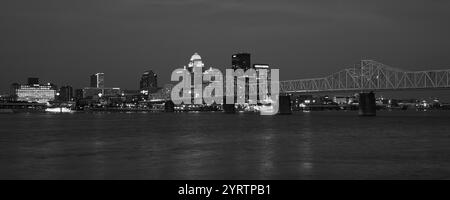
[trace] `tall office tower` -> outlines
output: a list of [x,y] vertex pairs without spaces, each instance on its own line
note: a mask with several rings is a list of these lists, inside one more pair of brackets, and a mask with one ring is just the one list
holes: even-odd
[[[258,103],[265,102],[267,101],[270,94],[271,89],[270,80],[271,82],[271,77],[270,66],[266,64],[254,64],[253,67],[256,70],[268,70],[264,73],[260,72],[261,71],[256,71],[257,75],[258,84],[257,89],[258,94],[257,97]],[[264,83],[266,84],[261,84]]]
[[29,77],[28,80],[28,85],[32,86],[33,85],[38,85],[39,83],[39,78],[31,77]]
[[[204,70],[204,66],[205,66],[200,55],[198,53],[194,53],[191,57],[188,64],[188,69],[187,69],[191,74],[191,93],[192,103],[194,103],[194,98],[201,97],[201,91],[195,90],[196,81],[195,80],[199,78],[200,78],[201,82],[202,80]],[[199,73],[193,73],[195,72],[201,72]]]
[[92,75],[91,74],[90,81],[90,87],[99,88],[103,88],[105,87],[104,82],[104,73],[97,73]]
[[[232,69],[234,70],[241,69],[245,71],[251,68],[251,55],[248,53],[238,53],[232,55]],[[246,90],[245,97],[245,102],[248,102],[249,96],[249,79],[247,78],[245,78],[246,82],[245,83],[245,92]],[[239,89],[237,83],[237,77],[235,77],[235,87],[234,91],[235,101],[236,103],[238,101],[237,96],[237,90]]]
[[157,91],[158,87],[157,82],[157,74],[155,74],[152,70],[148,70],[143,73],[140,82],[140,87],[141,93],[143,90],[144,94],[145,92],[149,93],[148,92],[152,93]]
[[58,100],[65,101],[69,101],[73,100],[74,96],[73,92],[73,88],[71,86],[67,85],[68,86],[62,86],[59,91],[59,93]]
[[237,69],[243,69],[244,71],[250,69],[251,67],[251,55],[248,53],[239,53],[237,54],[233,54],[232,57],[232,69],[236,70]]

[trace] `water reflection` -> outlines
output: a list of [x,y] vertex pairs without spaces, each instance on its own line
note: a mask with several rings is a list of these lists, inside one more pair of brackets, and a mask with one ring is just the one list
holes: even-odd
[[259,155],[260,156],[259,160],[260,166],[259,175],[258,179],[264,179],[272,176],[274,171],[274,162],[275,150],[274,143],[276,139],[276,134],[274,129],[266,129],[261,135],[261,151]]
[[119,113],[99,114],[78,114],[64,115],[30,114],[0,115],[0,167],[0,178],[95,179],[300,179],[323,178],[377,178],[387,176],[405,178],[441,178],[450,177],[450,143],[448,119],[450,112],[420,114],[400,112],[381,113],[375,118],[359,118],[351,112],[313,112],[309,113],[297,113],[290,116],[226,115],[219,113],[155,113],[123,114]]

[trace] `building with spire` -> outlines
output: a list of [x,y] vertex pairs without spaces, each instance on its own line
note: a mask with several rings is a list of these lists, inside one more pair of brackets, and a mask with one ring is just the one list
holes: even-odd
[[202,69],[203,72],[203,70],[204,64],[201,57],[198,53],[193,53],[195,54],[191,56],[188,66],[188,70],[191,72],[193,72],[193,69],[197,67]]

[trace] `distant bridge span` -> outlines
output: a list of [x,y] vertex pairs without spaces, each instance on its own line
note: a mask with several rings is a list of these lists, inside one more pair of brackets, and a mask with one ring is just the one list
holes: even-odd
[[393,90],[408,89],[429,89],[450,88],[450,69],[441,70],[419,71],[407,71],[391,67],[372,60],[361,60],[359,64],[355,64],[354,67],[345,69],[330,75],[322,78],[304,79],[280,81],[280,93],[308,93],[317,92],[364,91]]

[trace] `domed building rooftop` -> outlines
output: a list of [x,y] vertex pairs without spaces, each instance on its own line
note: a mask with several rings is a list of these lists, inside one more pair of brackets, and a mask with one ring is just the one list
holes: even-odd
[[194,54],[194,56],[193,54],[191,58],[190,61],[201,60],[201,56],[197,53]]

